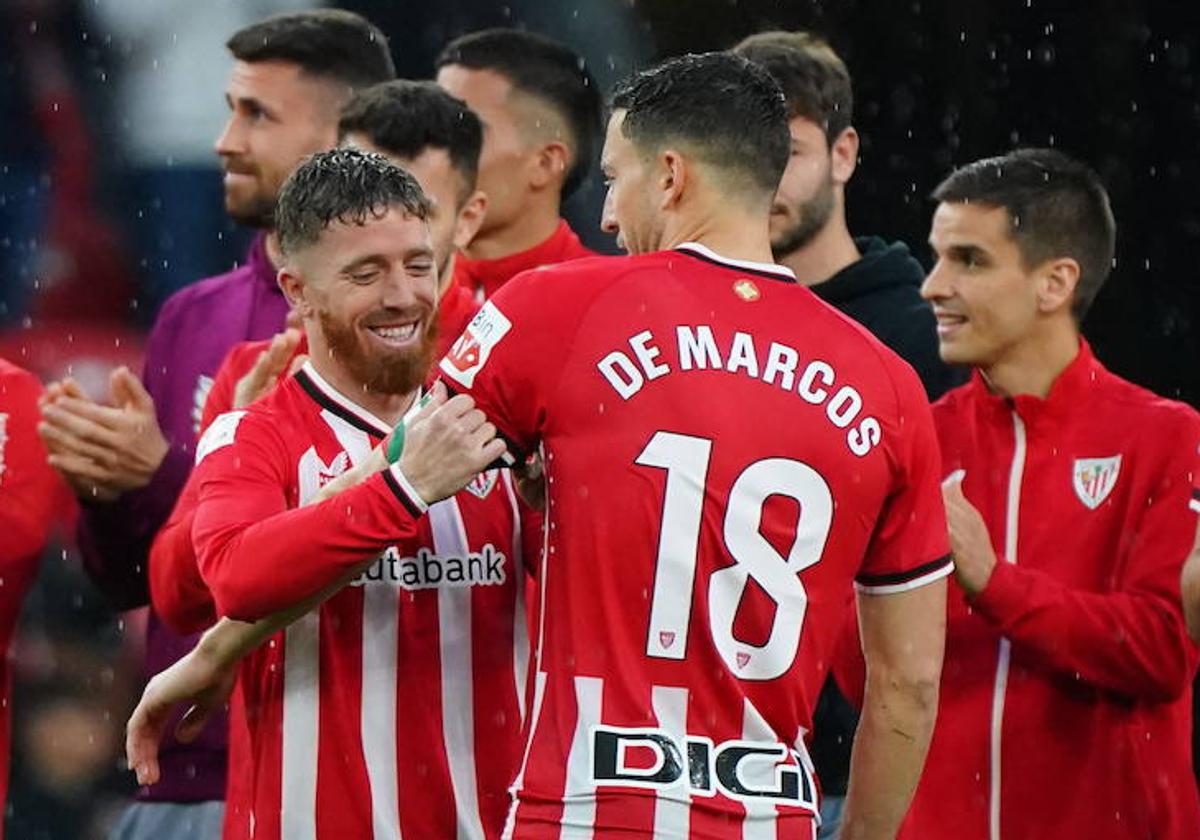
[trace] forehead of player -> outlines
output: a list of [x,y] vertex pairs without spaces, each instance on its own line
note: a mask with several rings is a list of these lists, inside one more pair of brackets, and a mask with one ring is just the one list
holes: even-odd
[[1011,220],[1005,208],[987,204],[963,202],[941,202],[936,209],[932,221],[929,243],[939,261],[971,267],[983,267],[1020,260],[1020,251],[1011,231]]
[[428,223],[399,205],[375,209],[360,218],[334,218],[320,233],[314,242],[295,251],[294,260],[307,280],[335,284],[351,283],[356,284],[380,274],[405,274],[419,277],[429,273],[433,264],[434,254]]
[[626,113],[625,109],[617,109],[612,113],[607,126],[601,157],[601,168],[606,180],[614,180],[617,176],[638,166],[642,159],[637,147],[624,133],[622,127]]

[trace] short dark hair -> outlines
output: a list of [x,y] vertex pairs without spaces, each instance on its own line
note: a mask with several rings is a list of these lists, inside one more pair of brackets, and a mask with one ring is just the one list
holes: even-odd
[[[784,99],[779,87],[765,70],[738,55],[720,52],[688,55],[668,60],[621,83],[612,94],[612,109],[625,111],[622,133],[643,150],[661,148],[665,143],[682,142],[708,162],[722,170],[748,177],[758,193],[774,196],[788,160],[790,143]],[[730,183],[746,183],[743,176]]]
[[413,176],[381,155],[352,148],[340,147],[309,156],[288,178],[281,189],[276,210],[276,229],[283,254],[290,254],[317,241],[321,233],[334,223],[363,225],[369,218],[380,218],[390,209],[397,208],[424,221],[429,215],[431,204]]
[[388,155],[414,159],[429,148],[447,151],[452,167],[462,179],[463,187],[459,192],[460,203],[470,196],[475,187],[482,141],[482,125],[478,116],[462,102],[431,81],[393,80],[361,90],[343,107],[338,126],[339,142],[352,133],[361,133]]
[[822,127],[830,146],[852,124],[853,98],[851,78],[845,63],[825,40],[808,32],[769,31],[752,35],[738,43],[732,51],[764,67],[775,79],[782,89],[787,102],[789,118],[802,117]]
[[1010,232],[1028,269],[1054,258],[1070,257],[1080,265],[1080,275],[1072,303],[1072,315],[1081,322],[1111,270],[1115,247],[1116,226],[1106,189],[1092,168],[1058,151],[1044,148],[1027,148],[972,163],[953,171],[933,192],[932,197],[939,202],[959,203],[967,202],[1006,209],[1010,220]]
[[512,29],[496,28],[467,34],[452,41],[443,49],[435,62],[438,69],[448,65],[456,65],[475,70],[492,70],[507,79],[513,88],[546,104],[564,120],[570,133],[572,160],[565,177],[562,192],[568,198],[582,183],[590,170],[601,120],[601,97],[583,58],[562,44],[537,34]]
[[286,61],[297,65],[308,74],[342,83],[353,90],[395,78],[396,72],[389,50],[387,38],[380,29],[361,16],[345,10],[323,9],[274,15],[236,31],[225,44],[235,59],[251,63],[269,61]]

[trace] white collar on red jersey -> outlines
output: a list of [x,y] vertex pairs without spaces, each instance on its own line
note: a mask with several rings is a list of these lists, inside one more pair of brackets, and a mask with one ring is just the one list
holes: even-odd
[[[301,370],[324,398],[362,423],[372,427],[375,432],[385,436],[392,431],[392,425],[384,421],[355,403],[337,390],[325,380],[316,370],[310,361],[306,361]],[[412,407],[415,408],[419,403],[421,394],[419,389]],[[406,417],[413,411],[406,412]]]
[[718,254],[706,246],[697,242],[688,241],[676,246],[674,250],[683,250],[708,261],[717,263],[732,268],[736,268],[771,275],[787,281],[796,282],[796,277],[793,271],[786,266],[776,264],[730,258]]

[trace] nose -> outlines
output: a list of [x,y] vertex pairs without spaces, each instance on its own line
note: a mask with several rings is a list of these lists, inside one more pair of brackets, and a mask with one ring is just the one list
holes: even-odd
[[387,277],[380,285],[380,305],[386,309],[409,310],[417,306],[420,297],[418,280],[412,277],[404,270],[398,271],[389,271]]
[[923,299],[931,302],[949,297],[948,271],[944,268],[944,261],[939,259],[924,280],[920,288],[920,294]]
[[245,151],[244,133],[241,129],[236,113],[231,113],[214,144],[214,149],[218,155],[224,157],[238,154]]
[[619,233],[619,225],[614,210],[611,189],[605,194],[600,224],[601,230],[606,233],[615,235]]

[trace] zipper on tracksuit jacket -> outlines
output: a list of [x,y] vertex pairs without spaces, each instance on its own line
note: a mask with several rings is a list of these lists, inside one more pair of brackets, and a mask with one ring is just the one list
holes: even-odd
[[[1011,652],[1011,642],[1006,638],[1000,638],[993,696],[991,723],[989,813],[989,840],[1001,840],[1000,822],[1001,794],[1001,768],[1002,724]],[[1026,435],[1024,423],[1014,408],[1012,415],[1014,430],[1014,450],[1010,468],[1007,492],[1004,538],[1004,556],[1000,562],[1016,563],[1020,504],[1020,491],[1026,456]]]

